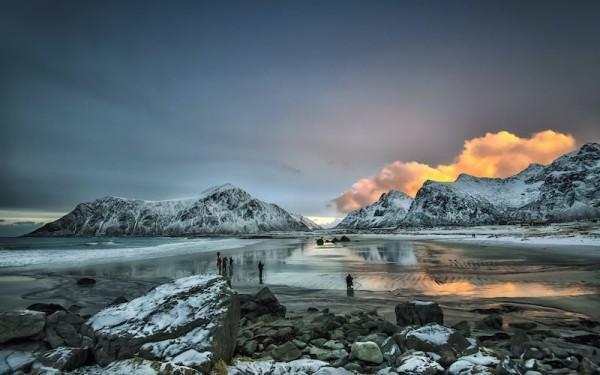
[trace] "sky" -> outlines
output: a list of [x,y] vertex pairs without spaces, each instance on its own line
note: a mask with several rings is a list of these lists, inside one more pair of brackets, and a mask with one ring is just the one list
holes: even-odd
[[[600,141],[600,3],[596,1],[297,1],[25,1],[3,1],[0,16],[0,236],[21,234],[72,209],[77,203],[108,195],[154,200],[193,196],[211,186],[229,182],[266,201],[276,203],[289,211],[328,221],[375,200],[382,191],[395,187],[411,194],[424,178],[454,179],[461,172],[495,176],[503,175],[527,162],[545,162],[588,141]],[[506,168],[514,153],[520,153],[519,164]],[[468,145],[475,145],[486,154],[472,153]],[[464,160],[485,159],[486,166]]]

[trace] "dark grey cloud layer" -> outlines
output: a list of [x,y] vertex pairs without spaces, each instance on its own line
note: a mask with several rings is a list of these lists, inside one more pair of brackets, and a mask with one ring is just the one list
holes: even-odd
[[307,215],[332,215],[336,210],[325,205],[359,177],[371,175],[392,160],[416,160],[431,164],[449,162],[464,140],[503,129],[525,136],[545,128],[571,133],[581,142],[600,139],[600,2],[424,1],[307,1],[214,2],[92,1],[11,1],[3,2],[0,23],[0,209],[54,211],[67,211],[77,202],[109,194],[150,199],[161,199],[193,195],[211,185],[232,181],[262,198]]

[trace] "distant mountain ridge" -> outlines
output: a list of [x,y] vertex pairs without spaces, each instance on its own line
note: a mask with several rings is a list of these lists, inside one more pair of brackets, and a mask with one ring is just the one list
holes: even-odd
[[149,201],[108,196],[86,203],[79,203],[72,212],[53,222],[49,223],[29,234],[31,236],[175,236],[209,234],[246,234],[276,231],[308,231],[314,229],[301,217],[294,216],[275,204],[267,203],[253,197],[245,191],[230,184],[226,184],[203,191],[200,196],[192,198],[157,201]]
[[378,201],[370,205],[354,211],[347,215],[335,228],[357,229],[374,228],[396,227],[406,215],[413,201],[411,197],[399,191],[392,190],[381,195]]
[[479,178],[462,173],[454,182],[426,181],[417,194],[405,214],[393,206],[384,206],[385,194],[374,204],[350,213],[336,228],[378,228],[383,226],[372,219],[376,214],[387,219],[385,227],[412,226],[467,226],[512,223],[547,222],[561,222],[575,220],[600,218],[600,143],[586,143],[578,150],[559,157],[547,166],[532,164],[516,175],[506,178]]

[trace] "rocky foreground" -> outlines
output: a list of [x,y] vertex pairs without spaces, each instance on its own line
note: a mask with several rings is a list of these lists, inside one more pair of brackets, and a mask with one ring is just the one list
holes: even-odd
[[562,327],[542,327],[531,321],[515,322],[505,325],[502,318],[503,308],[481,311],[485,318],[475,322],[460,322],[450,327],[444,325],[443,311],[437,303],[425,301],[405,301],[396,306],[396,323],[387,321],[375,311],[357,311],[341,314],[309,307],[305,313],[289,314],[267,287],[253,295],[238,294],[228,287],[226,279],[212,275],[196,275],[164,284],[131,301],[118,301],[93,316],[84,318],[73,309],[51,304],[33,304],[28,310],[0,312],[0,374],[292,374],[465,374],[600,374],[600,338],[598,323],[581,319],[568,319]]

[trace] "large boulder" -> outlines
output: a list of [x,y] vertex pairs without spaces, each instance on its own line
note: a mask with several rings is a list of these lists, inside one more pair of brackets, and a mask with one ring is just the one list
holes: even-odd
[[282,305],[268,287],[264,287],[254,295],[245,294],[240,296],[241,312],[242,316],[252,321],[256,320],[259,317],[267,315],[274,317],[285,317],[286,313],[286,307]]
[[39,311],[27,310],[16,310],[12,311],[0,312],[0,344],[7,342],[13,339],[32,337],[42,333],[46,323],[45,313]]
[[401,303],[395,306],[395,310],[397,325],[400,326],[417,325],[421,326],[430,323],[443,324],[443,311],[437,303],[429,301],[417,301],[415,300]]
[[351,349],[351,357],[361,360],[361,361],[379,364],[383,362],[383,355],[379,347],[376,343],[369,341],[364,342],[356,342],[352,344]]
[[239,303],[236,293],[229,288],[224,277],[213,275],[195,275],[164,284],[154,289],[147,294],[126,303],[106,308],[89,319],[82,328],[82,332],[96,340],[93,351],[96,362],[104,366],[114,361],[131,358],[138,354],[145,359],[156,361],[168,361],[174,364],[208,372],[214,363],[220,360],[231,361],[235,348],[240,316]]

